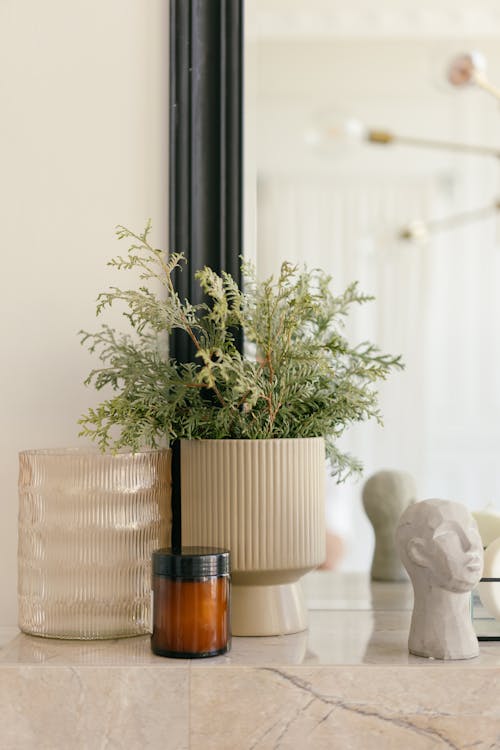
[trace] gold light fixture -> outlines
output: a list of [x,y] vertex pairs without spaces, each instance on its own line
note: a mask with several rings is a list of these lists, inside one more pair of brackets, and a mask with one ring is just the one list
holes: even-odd
[[421,220],[414,220],[408,223],[399,233],[399,238],[403,240],[417,242],[426,242],[433,233],[449,230],[471,222],[486,219],[500,212],[500,199],[488,206],[458,214],[438,220],[432,220],[425,222]]
[[482,156],[488,156],[500,159],[500,149],[492,147],[444,140],[439,140],[398,134],[386,129],[368,127],[358,119],[351,117],[336,122],[328,123],[324,129],[312,128],[304,132],[304,139],[309,146],[315,147],[330,141],[357,143],[367,142],[373,144],[384,146],[398,145],[431,149]]
[[[447,72],[447,78],[450,84],[458,88],[463,88],[475,85],[500,100],[500,89],[491,83],[487,77],[486,72],[487,66],[485,57],[478,51],[457,54],[450,62]],[[399,234],[400,239],[418,242],[425,242],[432,233],[450,229],[475,221],[486,219],[500,212],[500,199],[492,204],[479,209],[468,211],[438,220],[426,221],[414,220],[401,230]],[[486,147],[468,146],[461,144],[455,144],[455,150],[499,157],[499,152]],[[432,147],[449,148],[449,144],[439,144],[439,141],[427,144]],[[371,142],[384,142],[384,135],[382,131],[382,140],[378,140],[378,133]],[[411,145],[423,145],[409,143]]]
[[[382,146],[398,145],[490,157],[500,159],[500,149],[488,146],[403,135],[384,129],[367,127],[356,118],[349,117],[337,122],[330,122],[321,129],[315,128],[304,133],[304,140],[311,146],[317,146],[330,140],[348,142],[365,142]],[[452,86],[459,88],[476,86],[490,94],[500,101],[500,89],[490,82],[486,74],[486,58],[479,52],[474,51],[457,54],[450,62],[447,71],[447,79]],[[476,210],[468,211],[443,219],[424,222],[420,220],[411,221],[399,233],[399,239],[415,241],[426,241],[432,233],[454,228],[460,225],[487,218],[500,212],[500,199],[490,205]]]
[[368,129],[365,134],[365,138],[368,142],[383,145],[397,144],[435,149],[443,151],[451,151],[500,158],[500,150],[490,147],[480,145],[468,144],[450,141],[446,141],[409,136],[399,135],[386,130],[372,129]]

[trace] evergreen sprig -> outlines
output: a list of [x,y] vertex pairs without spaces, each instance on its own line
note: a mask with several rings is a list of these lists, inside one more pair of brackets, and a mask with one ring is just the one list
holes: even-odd
[[[98,333],[80,332],[82,341],[100,358],[101,366],[91,371],[85,382],[100,390],[108,386],[115,394],[81,417],[81,435],[91,437],[103,449],[156,447],[166,439],[254,439],[324,437],[333,473],[340,481],[361,468],[359,462],[338,450],[337,441],[351,423],[372,418],[381,421],[374,384],[386,378],[393,368],[402,368],[401,358],[385,354],[367,341],[352,347],[343,334],[343,323],[352,306],[372,300],[360,292],[356,282],[336,297],[330,289],[331,278],[320,270],[306,270],[284,262],[278,277],[257,281],[254,267],[243,263],[243,291],[225,271],[219,275],[206,266],[194,274],[205,295],[205,303],[194,305],[180,299],[173,285],[172,273],[186,262],[182,254],[167,254],[150,244],[151,223],[139,235],[120,225],[116,236],[131,242],[127,255],[115,258],[108,264],[118,269],[139,271],[140,288],[124,290],[114,287],[99,295],[97,305],[98,315],[117,302],[124,303],[132,335],[119,333],[104,324]],[[193,363],[179,363],[168,355],[168,335],[177,329],[183,332],[193,343],[197,355]],[[247,350],[255,353],[242,355],[235,346],[235,330],[242,330]],[[147,284],[153,281],[163,286],[163,293],[153,292]]]

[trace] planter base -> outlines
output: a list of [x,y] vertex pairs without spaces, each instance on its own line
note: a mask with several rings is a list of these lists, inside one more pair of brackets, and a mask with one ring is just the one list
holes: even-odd
[[269,636],[296,633],[307,629],[308,623],[307,612],[301,587],[299,582],[271,585],[241,585],[233,583],[231,601],[231,624],[233,636]]

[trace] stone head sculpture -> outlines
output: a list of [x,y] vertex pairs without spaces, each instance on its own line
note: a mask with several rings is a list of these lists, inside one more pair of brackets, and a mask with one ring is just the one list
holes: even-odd
[[483,565],[483,549],[476,523],[468,509],[460,503],[436,499],[423,501],[410,506],[401,517],[396,534],[398,550],[412,582],[414,591],[414,606],[409,637],[409,651],[415,655],[439,659],[467,659],[479,654],[478,642],[472,626],[470,611],[470,592],[481,578]]
[[395,539],[395,533],[400,516],[407,507],[415,501],[417,492],[415,482],[412,476],[407,472],[391,470],[383,470],[374,474],[365,482],[362,492],[363,504],[367,515],[374,529],[375,537],[375,547],[371,569],[371,576],[373,580],[392,581],[405,580],[407,578],[396,548]]

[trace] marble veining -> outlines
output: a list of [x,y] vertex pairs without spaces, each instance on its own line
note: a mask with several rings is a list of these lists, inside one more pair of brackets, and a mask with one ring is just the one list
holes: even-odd
[[[429,734],[438,736],[442,739],[444,739],[440,733],[430,728],[424,730],[418,727],[406,717],[399,718],[392,716],[386,716],[378,710],[369,706],[362,705],[358,702],[348,702],[336,696],[331,696],[323,694],[314,689],[314,685],[310,682],[305,681],[296,675],[291,675],[282,670],[277,669],[271,670],[267,667],[266,669],[273,672],[280,677],[311,696],[311,700],[306,705],[307,709],[316,699],[330,709],[320,721],[322,723],[327,720],[332,713],[337,708],[365,717],[375,717],[381,721],[385,721],[396,726],[414,731],[418,734],[423,735]],[[286,725],[281,736],[284,736],[294,720],[290,720]],[[453,743],[446,742],[454,747]]]
[[13,628],[0,628],[0,750],[101,750],[131,748],[154,750],[338,750],[493,750],[500,747],[500,643],[482,643],[478,659],[450,662],[422,659],[408,654],[407,644],[412,602],[407,584],[374,584],[371,588],[366,577],[316,573],[304,582],[307,601],[325,601],[326,607],[309,611],[310,631],[280,637],[234,638],[231,652],[218,658],[188,661],[162,658],[152,654],[148,636],[96,642],[61,641],[24,635]]
[[[193,717],[191,730],[192,750],[210,749],[266,750],[277,749],[314,748],[328,750],[333,747],[352,749],[367,748],[424,750],[438,748],[461,750],[472,747],[482,749],[500,747],[500,714],[484,705],[484,674],[480,668],[447,685],[440,679],[441,671],[385,668],[374,672],[368,667],[328,669],[324,667],[314,669],[297,667],[292,669],[267,668],[243,671],[234,669],[212,672],[211,693],[198,713]],[[230,737],[225,727],[229,717],[221,703],[223,694],[231,694],[232,698],[227,710],[240,718]],[[191,700],[197,700],[205,682],[203,670],[192,674]],[[495,675],[487,687],[493,696],[499,685],[499,676]],[[210,718],[218,711],[217,721]]]

